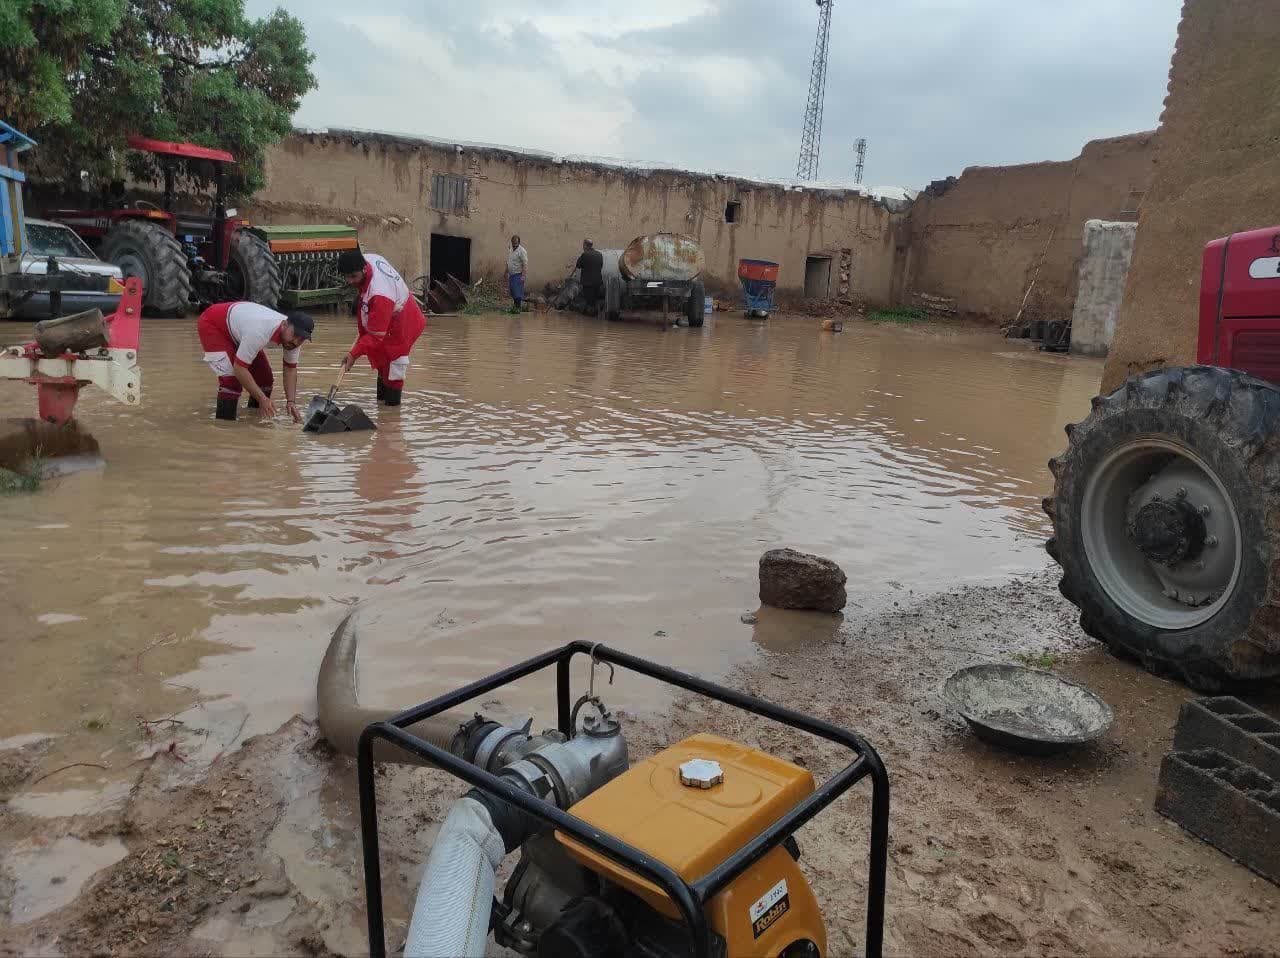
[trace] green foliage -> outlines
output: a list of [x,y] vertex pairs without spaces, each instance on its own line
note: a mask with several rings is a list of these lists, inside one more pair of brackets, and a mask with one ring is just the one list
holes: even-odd
[[[125,141],[129,133],[228,149],[239,160],[229,185],[232,193],[249,194],[261,186],[265,149],[288,133],[301,99],[315,84],[303,25],[281,8],[259,21],[245,17],[244,0],[0,0],[0,117],[39,140],[38,164],[49,173],[75,183],[83,168],[97,181],[124,175],[126,154],[132,174],[154,179],[159,171],[150,155],[127,152]],[[197,166],[187,171],[198,177],[209,172]]]
[[867,315],[868,320],[875,322],[909,323],[926,319],[928,314],[923,309],[911,307],[905,308],[895,308],[875,310]]
[[43,479],[41,462],[37,459],[32,459],[23,464],[19,469],[15,470],[0,467],[0,495],[11,494],[29,493],[37,491],[40,487]]
[[481,279],[472,285],[468,293],[468,301],[462,312],[466,315],[478,315],[495,312],[509,307],[510,302],[505,296],[504,292],[492,281]]
[[1014,658],[1021,663],[1029,667],[1045,670],[1049,670],[1053,668],[1057,661],[1055,656],[1048,652],[1036,653],[1038,654],[1024,653],[1018,653],[1014,655]]

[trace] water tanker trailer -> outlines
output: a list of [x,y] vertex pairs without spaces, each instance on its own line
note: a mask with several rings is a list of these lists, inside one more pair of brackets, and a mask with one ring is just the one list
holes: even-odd
[[690,327],[703,327],[705,291],[700,277],[705,265],[704,254],[698,241],[684,234],[658,233],[637,237],[624,250],[602,250],[605,293],[603,309],[608,320],[618,320],[627,312],[661,310],[664,320],[685,315]]

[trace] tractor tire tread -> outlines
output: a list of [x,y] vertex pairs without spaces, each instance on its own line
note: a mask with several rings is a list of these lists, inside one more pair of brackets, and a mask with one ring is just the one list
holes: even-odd
[[112,228],[104,238],[100,253],[104,260],[114,262],[114,255],[122,248],[130,248],[147,261],[149,272],[154,272],[153,276],[144,277],[143,304],[147,312],[167,314],[184,314],[190,306],[192,281],[186,257],[177,238],[159,225],[141,220],[124,220]]
[[282,293],[282,279],[279,264],[266,241],[254,233],[240,228],[232,236],[228,262],[237,261],[247,286],[243,298],[275,309],[279,304]]
[[[1111,394],[1094,399],[1089,416],[1067,428],[1068,448],[1048,464],[1054,479],[1054,493],[1042,503],[1054,529],[1045,550],[1061,566],[1060,593],[1080,610],[1080,628],[1118,655],[1138,660],[1153,673],[1172,677],[1206,693],[1280,678],[1280,393],[1275,386],[1238,371],[1206,366],[1159,369],[1131,378]],[[1080,526],[1081,498],[1089,475],[1109,448],[1126,437],[1142,433],[1176,438],[1210,461],[1231,498],[1240,522],[1243,543],[1239,579],[1223,608],[1207,621],[1180,631],[1161,630],[1132,618],[1113,602],[1096,579],[1085,556]]]

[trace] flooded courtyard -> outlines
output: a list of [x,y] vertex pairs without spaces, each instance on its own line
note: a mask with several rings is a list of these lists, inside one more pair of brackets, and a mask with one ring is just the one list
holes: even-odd
[[[1157,768],[1187,690],[1109,656],[1082,637],[1043,552],[1046,462],[1096,390],[1099,364],[1033,352],[984,331],[851,323],[837,336],[800,317],[759,323],[721,316],[703,330],[601,324],[557,314],[436,319],[415,358],[402,408],[377,408],[370,373],[360,368],[344,394],[376,415],[378,432],[318,438],[290,425],[212,420],[213,387],[189,321],[149,321],[143,336],[144,404],[135,410],[86,391],[79,412],[107,456],[106,467],[50,481],[37,494],[0,498],[0,568],[8,599],[0,712],[0,954],[362,955],[367,948],[354,767],[323,744],[314,722],[316,673],[334,627],[354,604],[362,605],[359,692],[364,705],[407,706],[571,638],[593,638],[683,667],[864,733],[884,757],[893,785],[886,944],[889,953],[1201,954],[1224,943],[1250,954],[1272,936],[1280,895],[1152,811]],[[1092,687],[1115,708],[1116,725],[1104,741],[1059,759],[1019,758],[976,742],[942,702],[941,682],[958,667],[1020,656]],[[831,775],[839,754],[621,674],[605,698],[622,716],[633,757],[699,731],[716,731]],[[377,786],[390,946],[398,943],[435,829],[460,787],[440,772],[385,766]],[[860,950],[865,890],[868,800],[858,789],[799,831],[803,865],[821,905],[835,956]],[[850,601],[843,617],[757,609],[757,559],[766,548],[786,545],[831,556],[848,572]],[[326,391],[351,335],[347,320],[329,316],[302,358],[301,396]],[[486,715],[552,721],[552,690],[531,679],[482,704]],[[29,386],[0,383],[5,409],[31,409]]]
[[[415,356],[403,407],[377,410],[378,432],[321,438],[243,410],[237,424],[212,420],[213,378],[201,362],[193,321],[150,320],[143,337],[144,403],[135,410],[87,389],[77,411],[105,450],[106,469],[53,481],[37,496],[0,500],[0,569],[9,599],[5,645],[12,664],[0,681],[0,736],[55,734],[69,761],[136,744],[137,720],[171,716],[200,701],[205,757],[314,708],[315,672],[332,629],[352,603],[375,598],[361,656],[361,699],[386,705],[408,705],[573,637],[600,640],[715,677],[765,647],[803,640],[808,620],[743,625],[740,615],[756,609],[756,560],[764,549],[785,544],[831,556],[848,572],[852,602],[866,604],[896,587],[927,591],[1041,566],[1046,459],[1061,446],[1061,425],[1084,414],[1098,381],[1099,365],[1013,349],[992,334],[942,333],[860,323],[840,335],[819,331],[812,320],[757,322],[721,317],[702,331],[532,315],[435,319]],[[324,393],[351,338],[346,318],[330,317],[304,352],[299,394]],[[375,410],[371,373],[361,366],[342,396]],[[6,382],[0,401],[23,414],[35,404],[28,386]],[[544,691],[516,691],[513,706],[533,705]],[[633,709],[662,704],[637,689]],[[0,333],[16,342],[26,329],[12,324]],[[811,626],[830,635],[833,621],[822,617]]]

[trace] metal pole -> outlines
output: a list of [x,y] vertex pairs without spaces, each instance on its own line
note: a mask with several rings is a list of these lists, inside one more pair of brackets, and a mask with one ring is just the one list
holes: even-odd
[[376,802],[376,790],[373,763],[373,736],[367,728],[358,739],[357,764],[368,925],[369,951],[371,958],[385,958],[386,951],[383,916]]

